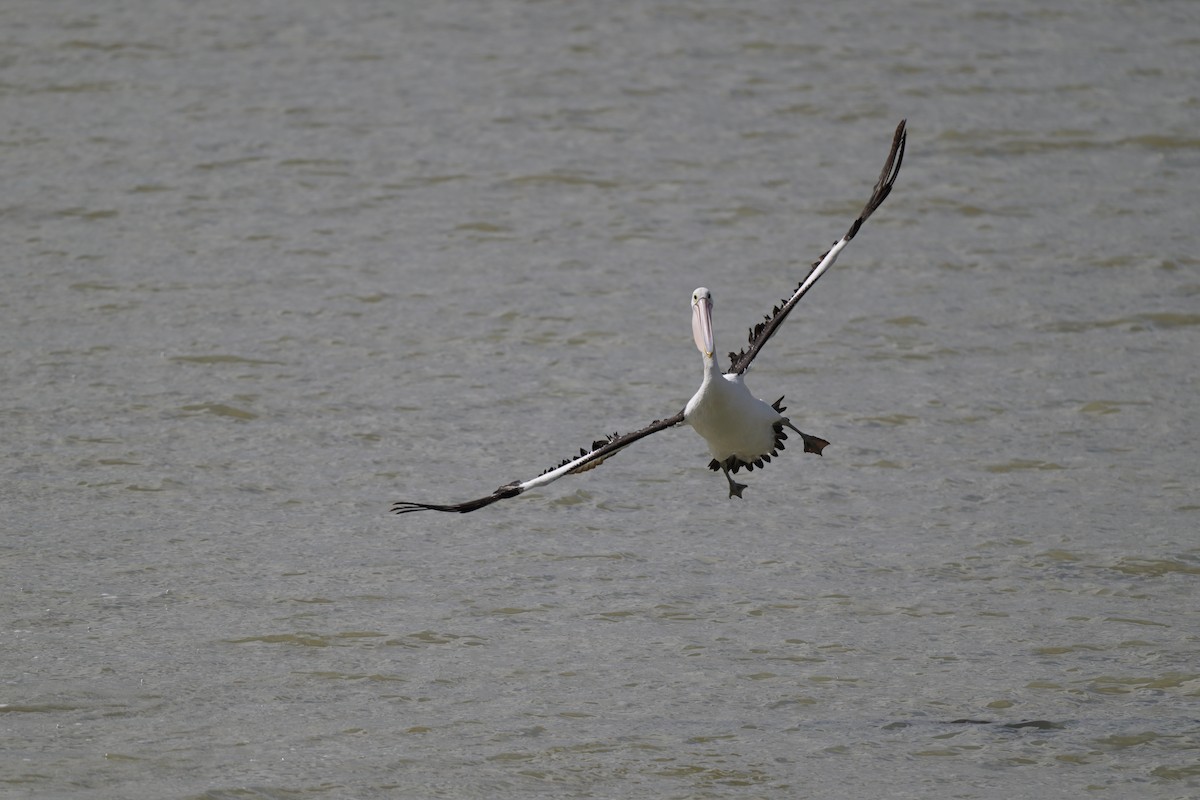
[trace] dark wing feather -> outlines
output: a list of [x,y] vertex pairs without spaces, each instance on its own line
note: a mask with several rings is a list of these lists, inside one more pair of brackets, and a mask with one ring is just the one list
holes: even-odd
[[750,331],[748,348],[736,353],[729,353],[731,363],[728,373],[738,374],[743,373],[794,307],[820,276],[819,274],[808,284],[809,279],[836,248],[853,239],[863,224],[888,196],[898,176],[906,145],[906,120],[901,120],[895,131],[889,155],[870,198],[844,237],[814,263],[790,299],[781,300],[781,305],[775,307],[772,313]]
[[492,494],[459,504],[437,504],[400,501],[393,504],[391,508],[392,513],[402,514],[425,510],[447,512],[468,513],[490,505],[502,499],[514,497],[529,489],[548,484],[565,475],[586,472],[598,466],[614,454],[635,442],[652,434],[683,422],[684,415],[682,410],[673,416],[655,421],[641,429],[622,435],[615,433],[594,442],[591,449],[582,449],[579,456],[567,459],[530,480],[508,483],[496,489]]
[[425,510],[447,512],[466,513],[474,511],[506,498],[513,497],[522,492],[518,484],[507,484],[500,487],[490,495],[470,501],[457,504],[429,504],[406,501],[395,502],[391,507],[391,511],[396,514],[402,514]]
[[[654,433],[683,423],[685,413],[681,410],[673,416],[655,421],[641,429],[622,435],[615,433],[602,440],[593,441],[592,449],[586,453],[581,452],[581,458],[574,460],[578,462],[563,474],[578,474],[589,471],[597,467],[614,454],[631,444]],[[570,458],[557,467],[543,472],[544,476],[573,462]]]

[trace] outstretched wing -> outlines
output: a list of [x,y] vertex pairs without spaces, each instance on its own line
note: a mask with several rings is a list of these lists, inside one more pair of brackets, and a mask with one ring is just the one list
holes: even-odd
[[547,470],[537,477],[523,482],[513,482],[500,486],[491,494],[477,499],[457,504],[435,504],[400,501],[393,504],[391,509],[393,513],[402,514],[425,510],[462,513],[472,512],[503,499],[514,497],[529,489],[536,488],[550,483],[565,475],[582,473],[597,467],[610,457],[631,444],[652,434],[683,422],[684,414],[682,410],[673,416],[656,421],[641,429],[622,435],[615,433],[593,443],[591,449],[581,449],[579,456],[567,459],[557,466]]
[[811,266],[810,271],[790,299],[784,301],[750,331],[748,347],[737,353],[729,353],[731,363],[728,373],[742,374],[798,302],[834,262],[842,250],[857,233],[862,225],[889,195],[900,169],[906,145],[906,120],[901,120],[895,131],[889,155],[870,198],[844,237]]

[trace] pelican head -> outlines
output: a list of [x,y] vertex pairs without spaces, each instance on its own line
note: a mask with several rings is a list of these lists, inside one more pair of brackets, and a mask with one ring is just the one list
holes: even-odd
[[712,307],[713,303],[711,293],[706,287],[699,287],[694,292],[691,299],[692,313],[692,327],[695,344],[705,358],[712,358],[714,350],[714,341],[711,318]]

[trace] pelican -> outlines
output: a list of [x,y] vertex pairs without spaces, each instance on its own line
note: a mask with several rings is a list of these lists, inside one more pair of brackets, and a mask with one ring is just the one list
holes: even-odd
[[737,353],[729,352],[730,368],[722,373],[716,361],[712,319],[713,299],[709,289],[699,286],[691,296],[693,338],[704,362],[702,385],[681,411],[625,435],[611,434],[534,478],[504,484],[487,496],[456,504],[440,504],[400,501],[391,506],[392,513],[402,514],[425,510],[462,513],[472,512],[496,502],[551,483],[564,476],[588,472],[633,443],[660,431],[687,423],[705,440],[712,458],[708,468],[722,471],[728,483],[729,497],[741,497],[745,486],[732,478],[743,466],[749,471],[762,466],[784,448],[788,428],[801,436],[805,452],[821,455],[828,441],[802,432],[783,414],[782,397],[771,405],[753,396],[743,380],[751,363],[797,303],[825,273],[869,217],[889,195],[900,170],[906,144],[906,120],[901,120],[894,133],[889,155],[868,201],[845,235],[817,260],[792,295],[750,330],[748,346]]

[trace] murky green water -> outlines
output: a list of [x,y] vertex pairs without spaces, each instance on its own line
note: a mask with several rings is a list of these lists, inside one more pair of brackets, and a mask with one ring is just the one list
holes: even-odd
[[[188,3],[7,3],[0,11],[0,162],[3,166],[0,419],[3,423],[0,795],[49,797],[771,797],[1191,797],[1200,785],[1196,416],[1200,359],[1194,3],[846,4],[806,10],[787,3]],[[700,439],[687,428],[650,437],[596,471],[469,515],[387,515],[391,500],[461,501],[535,474],[606,432],[632,429],[681,408],[701,378],[688,330],[688,296],[698,284],[713,289],[718,350],[729,351],[847,225],[868,195],[898,118],[909,118],[910,150],[895,192],[757,360],[748,384],[831,444],[822,459],[790,451],[747,478],[746,502],[730,501]]]

